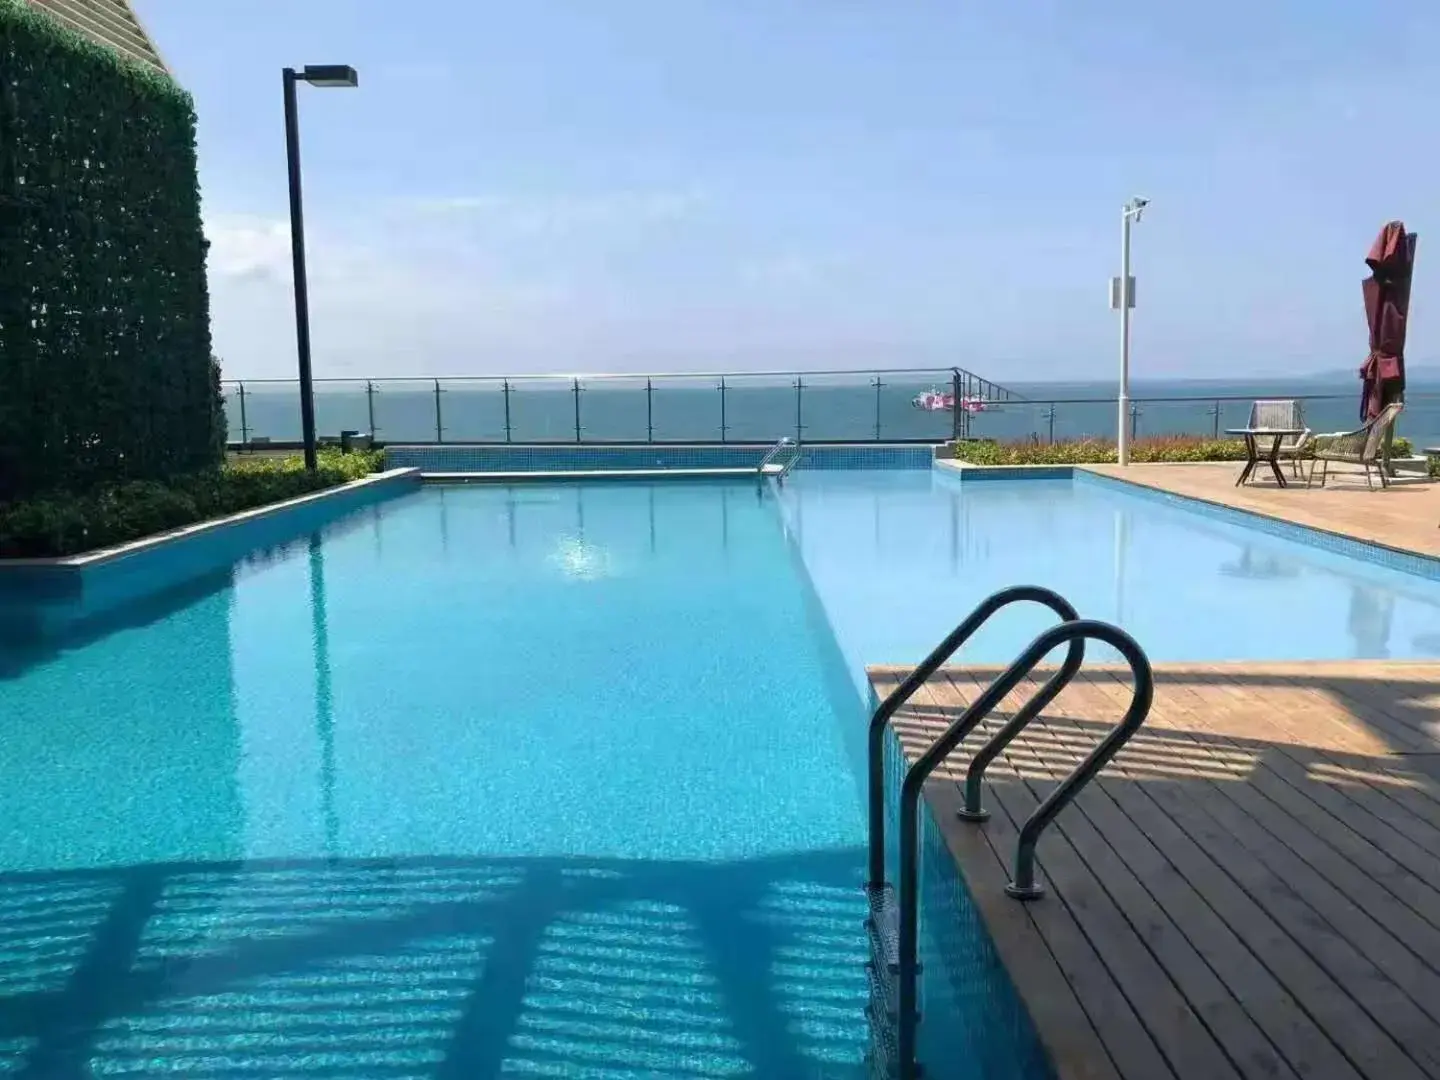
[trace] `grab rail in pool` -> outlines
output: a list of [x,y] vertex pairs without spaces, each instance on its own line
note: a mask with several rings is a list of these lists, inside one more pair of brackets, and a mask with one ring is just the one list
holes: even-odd
[[[868,777],[869,860],[866,889],[871,913],[866,923],[876,961],[870,966],[872,998],[886,1001],[886,1011],[893,1015],[893,978],[901,972],[897,908],[893,889],[885,881],[885,740],[888,723],[941,666],[947,662],[992,616],[1014,603],[1031,602],[1049,607],[1065,624],[1079,619],[1078,612],[1066,599],[1050,589],[1038,586],[1013,586],[996,592],[984,600],[944,639],[878,707],[869,722],[867,755]],[[1032,716],[1044,708],[1081,668],[1084,656],[1084,640],[1073,639],[1061,668],[1024,709]],[[886,1059],[897,1061],[899,1048],[893,1042],[894,1030],[887,1018],[876,1014],[872,999],[871,1031],[881,1039]]]
[[[795,440],[787,436],[780,439],[766,452],[757,468],[757,480],[762,482],[768,475],[780,482],[792,470],[799,459],[801,452]],[[794,451],[789,459],[777,466],[776,471],[766,472],[775,464],[775,460],[787,449]]]
[[1153,700],[1153,675],[1147,656],[1133,638],[1112,624],[1075,617],[1073,606],[1049,590],[1020,586],[997,593],[977,608],[877,710],[871,728],[871,778],[876,774],[874,759],[883,749],[884,726],[894,713],[977,627],[1003,606],[1020,599],[1038,600],[1057,611],[1066,621],[1042,633],[908,769],[901,786],[897,911],[893,894],[884,880],[883,791],[878,829],[872,816],[869,894],[871,915],[867,923],[876,960],[870,966],[872,998],[883,997],[886,1015],[880,1016],[872,999],[871,1024],[887,1062],[879,1075],[911,1080],[919,1073],[916,1058],[919,890],[918,853],[918,809],[924,782],[962,740],[1058,645],[1070,644],[1062,666],[981,749],[967,775],[966,820],[983,821],[986,817],[978,795],[985,768],[1081,670],[1085,640],[1097,640],[1118,649],[1130,667],[1134,681],[1131,703],[1121,721],[1023,824],[1017,844],[1013,878],[1005,891],[1017,899],[1032,900],[1044,894],[1034,877],[1034,847],[1046,827],[1129,740],[1147,716]]

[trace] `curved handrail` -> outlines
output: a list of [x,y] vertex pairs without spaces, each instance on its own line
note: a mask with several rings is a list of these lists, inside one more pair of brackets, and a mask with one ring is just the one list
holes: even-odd
[[[894,715],[945,662],[991,617],[1001,609],[1015,602],[1030,601],[1047,606],[1067,623],[1078,620],[1078,613],[1070,603],[1053,590],[1039,586],[1013,586],[998,591],[980,603],[877,708],[870,721],[868,732],[868,792],[869,848],[868,888],[879,889],[885,882],[884,830],[885,826],[884,753],[885,728]],[[1083,662],[1084,641],[1078,637],[1073,640],[1063,666],[1041,693],[1055,683],[1054,691],[1036,708],[1043,708],[1073,676]],[[968,727],[947,749],[946,754],[970,731]],[[943,739],[956,729],[952,726]]]
[[763,456],[757,468],[757,477],[763,480],[765,473],[765,468],[784,450],[795,445],[794,440],[787,436],[779,439]]
[[[1034,881],[1034,850],[1040,834],[1088,781],[1105,765],[1143,723],[1153,701],[1153,674],[1147,656],[1133,638],[1118,627],[1099,621],[1073,619],[1044,632],[985,690],[907,772],[901,788],[899,856],[898,999],[898,1049],[901,1063],[914,1061],[918,958],[918,810],[923,784],[956,745],[1053,649],[1067,641],[1098,640],[1119,650],[1129,664],[1135,680],[1132,701],[1122,720],[1034,812],[1020,830],[1013,879],[1005,891],[1018,899],[1034,899],[1044,892]],[[1038,698],[1045,697],[1064,670],[1063,666],[991,741],[1010,732],[1011,739],[1022,726],[1014,723],[1024,713],[1026,724],[1040,709],[1030,707]]]

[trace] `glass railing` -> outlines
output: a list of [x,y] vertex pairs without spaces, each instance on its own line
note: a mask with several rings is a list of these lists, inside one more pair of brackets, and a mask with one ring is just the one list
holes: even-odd
[[[844,372],[485,377],[426,379],[321,380],[315,383],[316,428],[323,439],[347,430],[367,432],[383,443],[769,443],[784,435],[810,442],[940,442],[954,437],[1055,442],[1090,436],[1114,439],[1119,409],[1115,398],[1023,399],[1002,387],[956,368]],[[294,381],[247,380],[223,384],[231,444],[298,443],[301,438],[298,386]],[[1217,437],[1246,423],[1253,397],[1187,396],[1132,398],[1128,417],[1133,437],[1181,435]],[[1297,395],[1280,392],[1268,396],[1301,401],[1307,426],[1320,433],[1358,427],[1358,395]],[[1410,393],[1397,430],[1420,446],[1440,443],[1440,393]]]
[[[1016,400],[1009,390],[960,369],[917,369],[880,371],[434,378],[423,379],[319,380],[314,385],[316,432],[323,439],[347,430],[366,432],[385,443],[769,443],[784,435],[812,442],[936,442],[968,435],[974,413],[928,407],[941,395],[995,403]],[[231,444],[294,443],[302,439],[298,387],[294,380],[242,380],[223,383],[225,404]]]
[[[970,437],[1011,441],[1062,442],[1089,436],[1114,440],[1120,411],[1117,399],[1007,400],[970,417]],[[1223,438],[1227,430],[1242,428],[1248,421],[1253,397],[1189,397],[1133,398],[1127,411],[1132,438],[1179,436]],[[1356,393],[1341,395],[1301,395],[1278,393],[1266,397],[1300,402],[1306,426],[1318,433],[1354,430],[1360,426],[1358,387]],[[1440,392],[1410,393],[1395,431],[1420,446],[1440,443]]]

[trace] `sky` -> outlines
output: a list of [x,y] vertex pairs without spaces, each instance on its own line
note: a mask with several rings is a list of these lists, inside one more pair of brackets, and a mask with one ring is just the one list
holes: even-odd
[[1108,308],[1108,278],[1119,271],[1120,208],[1132,194],[1152,200],[1132,239],[1136,295],[1132,369],[1137,379],[1296,375],[1357,367],[1366,350],[1362,261],[1381,224],[1398,217],[1420,235],[1408,355],[1413,366],[1440,361],[1440,249],[1428,274],[1427,239],[1440,207],[1440,146],[1429,136],[1440,107],[1440,7],[1431,0],[1226,0],[1173,4],[1115,0],[538,0],[131,0],[176,76],[195,97],[216,348],[227,377],[288,377],[295,369],[280,68],[346,62],[359,70],[358,90],[299,88],[315,374],[319,377],[961,366],[1002,382],[1115,379],[1119,317]]

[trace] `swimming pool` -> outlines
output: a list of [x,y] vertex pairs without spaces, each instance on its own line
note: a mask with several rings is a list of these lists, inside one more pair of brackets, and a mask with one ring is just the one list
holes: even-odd
[[[347,515],[332,525],[127,611],[85,637],[0,657],[0,966],[0,1075],[368,1076],[855,1077],[864,1048],[863,819],[859,788],[864,664],[917,661],[986,593],[1017,581],[1057,587],[1086,615],[1120,622],[1159,659],[1440,655],[1440,585],[1091,483],[1038,480],[962,485],[926,470],[798,470],[777,500],[752,484],[626,483],[426,488]],[[1038,1075],[1023,1022],[1011,1021],[974,915],[936,858],[928,864],[929,942],[922,1033],[931,1073]],[[1008,661],[1044,621],[1017,608],[983,631],[965,656]]]
[[[917,662],[978,602],[999,587],[1019,583],[1049,586],[1069,598],[1083,616],[1108,620],[1131,632],[1154,661],[1402,659],[1440,656],[1440,583],[1248,527],[1235,515],[1186,509],[1113,482],[1075,478],[962,483],[939,473],[899,470],[862,473],[796,472],[784,489],[786,515],[848,665]],[[998,616],[967,644],[964,656],[985,663],[1008,663],[1047,625],[1048,613],[1021,605]]]
[[226,582],[77,647],[13,658],[0,689],[0,816],[13,826],[0,835],[0,999],[23,1007],[0,1055],[33,1076],[82,1060],[98,1075],[218,1074],[242,1067],[270,1076],[333,1075],[850,1076],[864,1049],[862,826],[852,747],[860,705],[819,637],[775,509],[754,487],[671,484],[428,489],[377,506],[234,572]]

